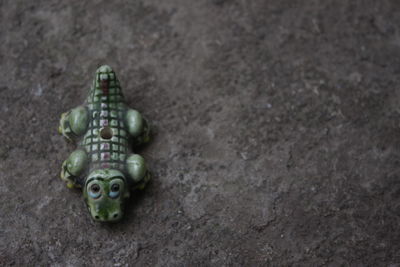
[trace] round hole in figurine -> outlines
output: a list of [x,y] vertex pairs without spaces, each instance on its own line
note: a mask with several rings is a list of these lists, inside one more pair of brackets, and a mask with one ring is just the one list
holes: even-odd
[[111,128],[107,126],[107,127],[102,128],[100,131],[100,135],[102,139],[111,139],[113,135],[112,129]]

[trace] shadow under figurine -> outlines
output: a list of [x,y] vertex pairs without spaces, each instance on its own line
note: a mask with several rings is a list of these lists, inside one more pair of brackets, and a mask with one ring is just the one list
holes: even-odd
[[79,141],[77,149],[62,164],[61,178],[66,181],[69,188],[77,187],[82,188],[84,197],[93,220],[104,222],[118,221],[123,215],[124,202],[130,195],[130,190],[137,189],[143,189],[150,176],[142,156],[132,153],[132,147],[149,141],[149,128],[147,122],[138,111],[126,107],[119,83],[114,71],[108,65],[103,65],[98,69],[87,99],[85,105],[77,107],[61,115],[59,132],[69,140],[74,141]]

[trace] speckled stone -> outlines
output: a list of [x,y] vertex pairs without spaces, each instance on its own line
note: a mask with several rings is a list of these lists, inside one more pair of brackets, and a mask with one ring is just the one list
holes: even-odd
[[[399,3],[395,1],[346,1],[240,0],[57,1],[2,0],[0,4],[0,68],[2,75],[0,86],[0,262],[2,266],[282,266],[397,266],[400,262],[400,113],[400,54],[398,33],[400,29]],[[94,70],[104,63],[117,69],[128,105],[142,111],[154,129],[153,141],[141,150],[154,176],[145,193],[132,196],[124,220],[114,225],[99,225],[91,221],[78,191],[70,190],[59,180],[60,164],[72,149],[57,133],[59,114],[84,102]]]

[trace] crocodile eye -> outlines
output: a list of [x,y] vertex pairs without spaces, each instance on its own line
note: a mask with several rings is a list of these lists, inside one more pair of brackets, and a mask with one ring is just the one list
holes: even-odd
[[95,198],[101,197],[100,196],[100,186],[97,184],[92,184],[89,189],[89,193],[90,197]]
[[119,196],[120,192],[120,185],[116,183],[114,184],[112,184],[110,190],[109,196],[112,198],[115,198]]

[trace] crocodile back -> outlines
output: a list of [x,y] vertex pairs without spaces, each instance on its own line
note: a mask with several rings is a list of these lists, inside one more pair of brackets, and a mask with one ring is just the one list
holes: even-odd
[[[89,172],[98,169],[102,169],[106,168],[119,170],[125,172],[125,162],[128,152],[128,134],[124,118],[127,109],[123,101],[123,97],[119,82],[114,72],[100,69],[96,74],[94,81],[87,100],[87,108],[90,114],[90,118],[87,131],[79,145],[84,148],[88,155],[90,163]],[[107,75],[106,83],[101,79],[102,75]]]

